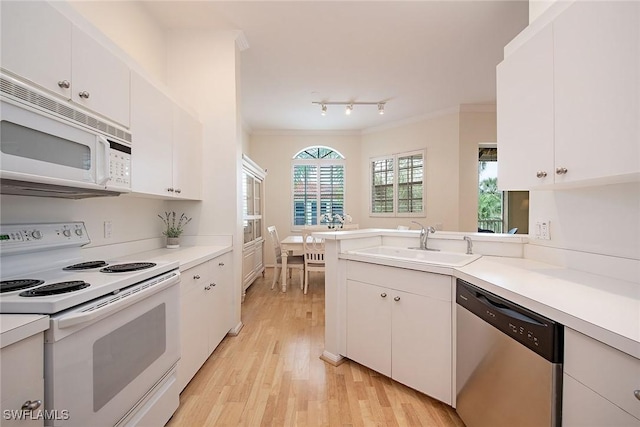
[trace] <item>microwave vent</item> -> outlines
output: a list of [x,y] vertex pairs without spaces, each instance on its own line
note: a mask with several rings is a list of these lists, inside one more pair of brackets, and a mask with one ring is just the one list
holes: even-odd
[[12,96],[40,109],[43,109],[99,131],[128,142],[132,143],[132,137],[130,133],[66,105],[32,90],[4,77],[0,77],[0,89],[2,93]]

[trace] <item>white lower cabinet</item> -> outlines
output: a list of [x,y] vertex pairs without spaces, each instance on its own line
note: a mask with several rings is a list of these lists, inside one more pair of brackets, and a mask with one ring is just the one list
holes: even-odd
[[452,278],[448,276],[350,261],[347,266],[347,357],[395,380],[448,404],[452,404],[452,317],[451,300]]
[[[2,411],[0,424],[4,427],[15,426],[33,427],[45,425],[43,417],[39,416],[44,409],[44,340],[43,333],[39,333],[4,347],[0,351],[0,370],[2,377],[0,384],[0,407]],[[32,402],[33,411],[20,414],[21,408]],[[37,401],[43,402],[38,406]],[[61,410],[58,415],[63,416]]]
[[565,327],[565,355],[563,385],[563,427],[640,427],[640,401],[633,392],[640,390],[640,360],[575,331]]
[[179,390],[183,390],[232,327],[232,262],[231,253],[227,253],[182,272],[181,279],[181,356],[178,366],[178,380]]

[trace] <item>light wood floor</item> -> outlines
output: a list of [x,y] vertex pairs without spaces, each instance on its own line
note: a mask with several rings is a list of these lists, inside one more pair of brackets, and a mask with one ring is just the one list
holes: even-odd
[[465,426],[452,408],[415,391],[352,361],[348,361],[335,368],[319,359],[323,350],[324,332],[324,279],[322,273],[311,273],[308,295],[302,294],[295,274],[287,293],[283,294],[278,289],[270,290],[272,269],[267,269],[266,277],[257,279],[249,289],[242,307],[243,328],[237,337],[226,337],[180,395],[180,406],[167,426],[365,426]]

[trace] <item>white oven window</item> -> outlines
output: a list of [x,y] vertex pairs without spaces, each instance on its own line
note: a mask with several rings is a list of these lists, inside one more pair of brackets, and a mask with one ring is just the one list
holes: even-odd
[[93,411],[97,412],[141,373],[164,353],[166,349],[166,307],[163,303],[99,339],[93,344]]

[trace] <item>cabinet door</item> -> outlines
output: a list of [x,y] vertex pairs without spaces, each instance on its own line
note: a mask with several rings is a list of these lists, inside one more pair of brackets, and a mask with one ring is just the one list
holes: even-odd
[[202,173],[202,128],[200,123],[186,111],[178,106],[174,106],[173,117],[173,179],[174,195],[180,198],[197,200],[201,199]]
[[392,378],[397,381],[409,386],[441,401],[451,405],[452,364],[451,341],[451,302],[393,290],[391,291],[393,308],[392,313]]
[[211,266],[202,264],[183,272],[181,276],[181,331],[181,356],[178,366],[178,383],[180,390],[184,388],[206,360],[209,354],[208,349],[208,324],[202,320],[208,315],[208,308],[206,303],[205,284],[207,272]]
[[211,279],[208,283],[209,287],[207,298],[209,302],[207,307],[209,323],[208,344],[208,354],[212,353],[233,326],[233,306],[234,302],[233,293],[232,268],[232,257],[231,253],[227,253],[210,261],[211,267]]
[[391,320],[392,297],[391,291],[385,288],[356,281],[347,280],[347,357],[378,372],[390,377],[392,373],[391,362]]
[[498,186],[503,190],[526,190],[537,185],[554,183],[554,166],[553,151],[554,143],[553,36],[552,28],[549,24],[502,61],[497,68],[497,133],[498,155]]
[[[77,103],[98,113],[128,128],[130,124],[130,71],[126,64],[95,40],[73,25],[72,36],[72,100]],[[84,93],[88,96],[80,96]]]
[[569,375],[563,374],[563,390],[562,427],[640,427],[640,421],[576,380]]
[[3,68],[31,81],[48,90],[70,99],[71,95],[70,88],[60,87],[57,83],[65,80],[71,83],[71,48],[72,24],[61,14],[47,3],[38,1],[0,1],[2,35],[1,40],[1,63]]
[[173,187],[172,180],[172,121],[173,107],[170,99],[152,85],[145,79],[136,73],[132,73],[131,86],[132,107],[131,112],[131,129],[133,137],[132,160],[132,191],[141,193],[166,196],[172,194],[167,190]]
[[556,182],[565,182],[640,172],[640,61],[640,6],[638,2],[611,1],[607,2],[577,2],[561,14],[554,22],[555,100],[555,147],[556,167],[567,167],[567,174],[556,176]]

